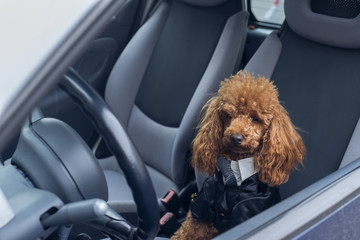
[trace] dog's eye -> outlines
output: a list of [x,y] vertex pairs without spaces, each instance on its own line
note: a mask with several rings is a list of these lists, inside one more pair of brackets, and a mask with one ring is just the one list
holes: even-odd
[[231,115],[225,112],[223,113],[224,119],[231,119]]
[[256,123],[260,121],[256,116],[252,116],[252,122]]

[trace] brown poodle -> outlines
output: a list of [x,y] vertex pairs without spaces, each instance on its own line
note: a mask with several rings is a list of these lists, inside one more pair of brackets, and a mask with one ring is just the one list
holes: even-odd
[[[275,188],[288,180],[290,172],[302,161],[305,155],[305,147],[301,138],[283,106],[279,102],[277,89],[270,80],[259,76],[255,79],[253,75],[241,71],[222,82],[217,95],[210,99],[204,107],[206,112],[199,125],[199,131],[193,143],[193,155],[192,164],[200,172],[211,176],[216,172],[218,157],[223,156],[229,160],[238,160],[253,157],[253,167],[257,173],[259,182]],[[174,235],[171,239],[210,239],[221,232],[212,223],[201,221],[193,217],[190,211],[180,229]]]

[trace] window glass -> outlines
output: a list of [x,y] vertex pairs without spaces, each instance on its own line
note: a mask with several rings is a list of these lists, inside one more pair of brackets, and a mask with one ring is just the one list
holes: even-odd
[[[269,22],[271,23],[282,24],[283,21],[285,17],[284,12],[284,1],[286,0],[251,0],[251,10],[254,15],[258,21]],[[303,0],[298,0],[301,1]]]

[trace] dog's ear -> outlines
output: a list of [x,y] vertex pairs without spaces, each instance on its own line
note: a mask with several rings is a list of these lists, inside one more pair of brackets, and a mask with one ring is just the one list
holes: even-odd
[[258,170],[260,182],[261,181],[271,186],[278,186],[288,180],[291,171],[303,160],[306,153],[306,149],[301,137],[296,130],[290,119],[286,110],[280,105],[279,106],[277,112],[274,116],[270,126],[263,138],[263,143],[262,148],[254,158],[256,166]]
[[219,107],[219,99],[216,95],[215,97],[211,98],[204,107],[202,111],[206,110],[206,112],[198,126],[199,130],[193,142],[193,153],[192,164],[198,171],[202,173],[206,173],[212,175],[215,171],[217,159],[219,155],[222,140],[223,130],[223,123],[220,116]]

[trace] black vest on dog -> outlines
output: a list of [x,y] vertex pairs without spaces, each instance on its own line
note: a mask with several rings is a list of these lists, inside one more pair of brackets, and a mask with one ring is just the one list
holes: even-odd
[[[232,227],[250,218],[280,201],[280,196],[278,188],[271,187],[259,181],[257,173],[246,179],[238,186],[232,182],[229,184],[227,180],[229,174],[223,174],[221,170],[217,170],[214,175],[206,179],[201,190],[192,201],[190,208],[193,218],[206,222],[213,222],[215,227],[221,232],[223,232]],[[224,176],[225,178],[225,185],[224,182]]]

